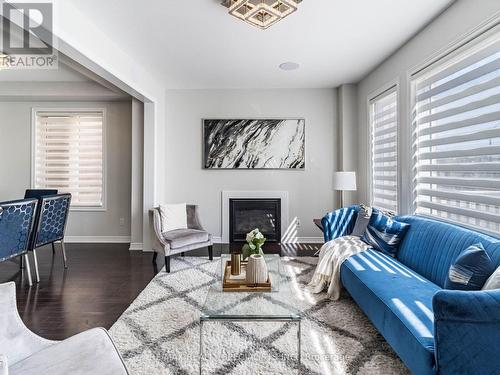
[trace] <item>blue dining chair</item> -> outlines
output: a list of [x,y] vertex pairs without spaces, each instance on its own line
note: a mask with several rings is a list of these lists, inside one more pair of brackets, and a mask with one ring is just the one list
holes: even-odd
[[31,286],[32,282],[30,266],[28,255],[30,236],[33,230],[34,221],[38,202],[38,199],[25,199],[5,202],[0,202],[0,262],[17,257],[24,258],[29,285]]
[[[38,223],[40,216],[41,205],[41,201],[44,196],[54,195],[58,194],[58,189],[26,189],[24,197],[25,199],[32,198],[36,198],[38,201],[35,218],[34,225],[35,230],[32,233],[30,237],[30,250],[33,249],[36,232],[36,228],[38,228]],[[52,243],[52,249],[53,255],[55,252],[54,243]],[[21,263],[21,269],[22,267],[22,261]]]
[[31,250],[33,254],[37,283],[40,281],[36,251],[40,247],[48,244],[52,244],[57,241],[61,242],[62,253],[63,257],[64,268],[67,269],[67,260],[64,241],[65,232],[69,210],[71,202],[71,194],[57,194],[59,195],[43,196],[40,201],[40,213],[34,239]]

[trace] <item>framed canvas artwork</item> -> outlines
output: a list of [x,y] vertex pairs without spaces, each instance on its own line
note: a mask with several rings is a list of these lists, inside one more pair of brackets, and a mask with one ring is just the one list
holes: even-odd
[[305,119],[203,119],[204,168],[209,169],[305,169]]

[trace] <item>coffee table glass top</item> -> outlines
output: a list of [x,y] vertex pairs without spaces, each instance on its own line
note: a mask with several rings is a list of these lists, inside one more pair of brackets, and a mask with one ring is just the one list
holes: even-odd
[[265,259],[272,282],[272,291],[268,292],[237,292],[223,291],[222,286],[222,277],[224,270],[224,266],[230,258],[230,254],[223,254],[220,261],[219,274],[220,278],[217,283],[209,289],[202,312],[201,320],[254,320],[295,320],[300,319],[299,311],[294,306],[296,307],[294,294],[287,279],[287,275],[283,273],[281,261],[279,255],[265,255]]

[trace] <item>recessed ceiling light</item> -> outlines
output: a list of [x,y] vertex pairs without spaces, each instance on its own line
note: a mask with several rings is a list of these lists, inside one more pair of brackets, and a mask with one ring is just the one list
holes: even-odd
[[279,68],[282,70],[287,71],[296,70],[301,66],[297,63],[293,62],[285,62],[281,64],[280,63]]

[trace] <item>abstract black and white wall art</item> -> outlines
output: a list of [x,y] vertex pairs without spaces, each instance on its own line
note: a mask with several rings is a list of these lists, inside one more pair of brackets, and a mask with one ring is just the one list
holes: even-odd
[[217,119],[205,119],[203,123],[204,145],[204,167],[208,169],[305,169],[305,119],[237,119],[233,120]]

